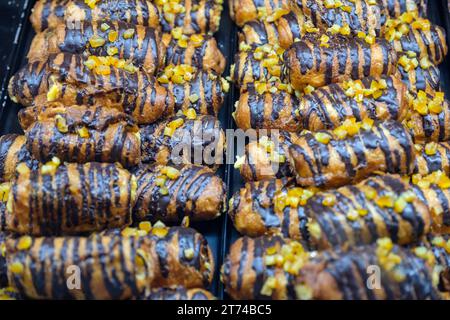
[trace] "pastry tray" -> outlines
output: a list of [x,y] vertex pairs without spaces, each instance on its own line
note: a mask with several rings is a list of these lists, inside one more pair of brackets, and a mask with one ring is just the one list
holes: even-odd
[[[7,93],[7,85],[10,77],[22,66],[26,63],[26,57],[34,32],[29,21],[29,16],[35,0],[0,0],[0,95],[0,135],[11,133],[22,133],[17,117],[17,113],[21,107],[10,100]],[[219,278],[220,267],[231,245],[239,235],[225,213],[219,218],[213,221],[192,224],[192,227],[196,229],[206,237],[213,251],[216,264],[216,272],[213,283],[209,289],[220,299],[228,299]],[[237,33],[238,29],[229,16],[228,3],[224,0],[224,9],[222,15],[220,29],[215,35],[220,48],[227,59],[227,67],[223,76],[229,75],[229,68],[233,60],[238,47]],[[450,16],[446,0],[429,0],[428,18],[433,22],[445,28],[447,33],[447,43],[450,44]],[[217,174],[223,178],[227,186],[228,198],[243,186],[243,181],[238,171],[234,169],[232,164],[225,164],[219,169]],[[224,129],[235,129],[235,124],[231,115],[234,108],[234,103],[239,97],[239,89],[232,87],[221,110],[219,118]],[[448,99],[450,96],[450,54],[440,66],[442,87]]]

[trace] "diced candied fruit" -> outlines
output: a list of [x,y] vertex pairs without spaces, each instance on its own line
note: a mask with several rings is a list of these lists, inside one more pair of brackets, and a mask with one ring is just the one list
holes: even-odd
[[107,41],[103,38],[97,35],[93,35],[89,40],[89,44],[90,42],[91,47],[96,48],[103,46],[106,42]]

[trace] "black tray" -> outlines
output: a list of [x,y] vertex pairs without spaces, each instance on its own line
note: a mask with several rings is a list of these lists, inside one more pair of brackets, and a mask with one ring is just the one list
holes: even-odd
[[[0,0],[0,93],[0,135],[11,133],[22,133],[17,117],[17,112],[21,107],[10,100],[7,93],[7,84],[10,78],[20,67],[26,63],[26,55],[33,37],[34,32],[28,19],[35,0]],[[216,274],[210,290],[220,299],[227,298],[219,278],[220,267],[231,245],[239,236],[225,213],[221,218],[214,221],[194,224],[192,226],[205,235],[213,251],[216,264]],[[229,75],[229,67],[237,50],[237,33],[238,29],[229,16],[228,3],[224,0],[224,10],[222,14],[220,31],[215,35],[219,44],[220,49],[227,58],[227,67],[224,75]],[[435,23],[444,27],[447,32],[447,43],[450,43],[450,18],[446,0],[431,0],[429,4],[428,18]],[[219,116],[220,121],[225,129],[235,129],[235,124],[231,114],[234,108],[234,102],[239,98],[239,89],[232,87],[226,99]],[[232,164],[224,165],[218,172],[223,178],[226,183],[228,191],[228,198],[243,186],[243,182],[238,171],[234,169]],[[448,58],[440,65],[442,85],[447,97],[450,97],[450,58]]]

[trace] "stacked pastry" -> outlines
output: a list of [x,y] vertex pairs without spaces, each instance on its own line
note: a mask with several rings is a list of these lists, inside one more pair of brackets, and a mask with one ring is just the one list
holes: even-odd
[[[214,173],[220,163],[203,157],[206,148],[215,150],[215,161],[223,155],[224,135],[217,116],[229,84],[221,77],[226,62],[212,34],[219,28],[222,5],[219,0],[202,0],[195,3],[181,0],[157,1],[137,0],[41,0],[36,3],[30,18],[36,34],[28,54],[28,63],[11,78],[9,87],[10,99],[25,106],[18,115],[25,135],[6,135],[0,138],[2,197],[0,276],[1,286],[11,286],[20,297],[40,299],[212,299],[212,295],[205,290],[211,283],[214,272],[214,262],[210,248],[202,235],[189,227],[189,221],[211,220],[221,215],[225,194],[224,182]],[[2,295],[10,296],[11,289],[2,290]],[[169,222],[182,226],[165,226]]]
[[443,297],[449,289],[450,259],[450,177],[448,152],[449,104],[440,90],[438,66],[447,54],[444,30],[426,19],[426,2],[411,0],[325,0],[248,1],[230,0],[231,16],[241,28],[239,52],[236,56],[232,78],[241,91],[234,115],[238,128],[259,130],[261,138],[246,145],[246,153],[234,164],[248,183],[230,199],[229,214],[237,230],[244,236],[233,244],[222,268],[222,281],[233,299],[435,299]]

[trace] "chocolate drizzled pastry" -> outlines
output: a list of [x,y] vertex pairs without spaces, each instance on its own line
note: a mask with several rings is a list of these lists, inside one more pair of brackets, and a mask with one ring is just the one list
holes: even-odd
[[19,117],[26,136],[27,146],[34,158],[44,162],[51,160],[55,156],[63,161],[83,163],[93,161],[114,163],[118,162],[127,167],[132,167],[140,163],[141,157],[141,147],[139,129],[134,123],[130,116],[115,109],[98,106],[91,107],[81,106],[65,106],[58,104],[45,108],[40,108],[39,114],[34,106],[21,110]]
[[159,19],[159,11],[156,5],[152,1],[144,0],[102,0],[90,5],[83,0],[40,0],[35,3],[30,20],[35,31],[40,32],[48,28],[52,28],[59,24],[70,24],[74,25],[85,22],[95,22],[105,20],[113,22],[123,22],[135,25],[150,26],[148,27],[158,28],[160,24]]
[[153,76],[133,66],[127,65],[122,68],[113,65],[109,66],[100,64],[91,69],[88,66],[88,60],[97,65],[97,59],[64,53],[50,55],[48,60],[32,62],[23,67],[10,79],[9,92],[11,99],[26,106],[36,105],[41,106],[51,102],[60,102],[66,105],[85,105],[89,106],[100,105],[118,109],[132,116],[139,123],[151,123],[165,116],[172,115],[174,108],[174,96],[157,82]]
[[137,200],[134,209],[134,215],[135,221],[149,220],[154,221],[160,220],[166,222],[181,222],[186,215],[192,220],[197,221],[209,220],[217,218],[222,212],[225,200],[225,184],[219,177],[215,175],[214,171],[206,167],[195,165],[188,165],[175,167],[161,166],[142,165],[135,173],[137,177]]

